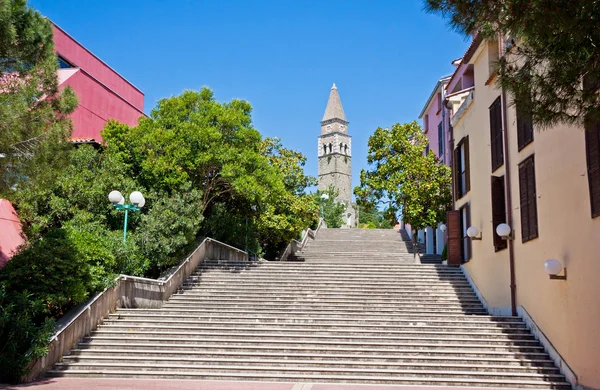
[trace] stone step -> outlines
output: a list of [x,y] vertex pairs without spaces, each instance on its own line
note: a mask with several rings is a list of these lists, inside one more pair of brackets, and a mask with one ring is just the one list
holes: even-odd
[[[275,282],[260,282],[244,283],[240,280],[240,286],[261,288],[266,287],[271,287],[284,288],[282,287],[295,288],[299,287],[310,288],[318,287],[323,289],[330,288],[339,288],[345,290],[385,290],[401,288],[419,288],[427,290],[433,288],[460,289],[473,290],[467,282],[446,282],[442,281],[422,282],[404,282],[398,281],[397,283],[385,282],[378,284],[376,282],[370,283],[364,283],[360,282],[352,283],[336,283],[335,281],[319,282],[306,282],[302,281],[294,282],[277,282],[274,287]],[[233,287],[239,287],[237,284],[233,286],[229,283],[216,280],[208,283],[209,287],[222,287],[222,285],[227,285]],[[195,285],[195,283],[184,281],[183,286]]]
[[361,304],[349,305],[296,302],[285,304],[274,302],[268,302],[252,304],[245,304],[227,303],[218,301],[212,302],[206,302],[202,304],[195,304],[185,301],[177,301],[169,300],[163,304],[162,309],[185,308],[202,308],[211,309],[215,307],[222,309],[224,312],[230,309],[241,309],[248,310],[252,309],[263,310],[269,309],[303,311],[353,312],[357,311],[368,312],[371,310],[376,310],[381,313],[390,312],[394,313],[406,309],[422,309],[431,310],[435,309],[448,310],[476,310],[488,313],[481,303],[465,304],[454,304],[418,303],[406,303],[392,304],[388,303],[379,305],[366,303]]
[[227,289],[211,289],[205,286],[200,285],[195,287],[180,288],[182,289],[173,296],[177,297],[209,297],[212,299],[228,298],[232,297],[236,298],[263,299],[263,300],[286,299],[312,298],[319,299],[341,299],[346,300],[361,301],[369,299],[399,299],[403,300],[418,299],[430,300],[441,299],[456,299],[460,300],[476,298],[475,292],[466,290],[459,292],[448,290],[436,292],[432,292],[413,290],[394,290],[386,292],[372,292],[366,293],[341,292],[338,290],[301,290],[281,289],[273,291],[257,289],[250,290],[246,289],[242,291]]
[[227,274],[203,273],[189,276],[185,281],[198,281],[217,282],[236,283],[243,282],[294,283],[320,283],[325,282],[348,283],[359,283],[371,284],[376,282],[393,284],[396,283],[436,283],[440,282],[454,284],[468,284],[466,278],[460,276],[442,277],[433,275],[429,276],[416,276],[412,277],[406,276],[391,277],[382,275],[379,277],[375,275],[371,276],[364,275],[364,276],[357,275],[353,277],[337,275],[321,275],[317,276],[309,275],[280,275],[261,275],[253,273],[241,274]]
[[239,296],[234,298],[221,296],[217,297],[211,296],[201,296],[185,294],[178,294],[171,297],[167,302],[173,302],[195,304],[229,304],[248,305],[268,303],[277,304],[317,304],[343,306],[349,305],[353,306],[374,305],[391,305],[407,303],[412,304],[428,303],[437,304],[447,304],[481,305],[480,301],[474,296],[462,298],[456,297],[430,297],[380,298],[364,297],[359,300],[355,298],[348,298],[344,299],[338,298],[320,297],[310,297],[306,296],[302,297],[275,297],[267,301],[263,297],[258,295],[252,296]]
[[276,327],[253,324],[253,326],[239,326],[232,327],[222,323],[216,324],[210,324],[213,326],[191,325],[182,325],[178,322],[153,322],[125,321],[121,320],[115,321],[106,320],[104,324],[99,326],[98,330],[111,330],[115,329],[133,331],[148,331],[163,330],[167,332],[184,330],[228,333],[249,332],[262,332],[284,334],[291,332],[305,332],[309,331],[316,335],[371,335],[375,336],[386,335],[409,335],[413,336],[424,335],[462,335],[466,334],[477,337],[493,337],[500,336],[532,339],[533,335],[525,328],[486,328],[480,327],[473,329],[458,327],[446,327],[442,329],[435,327],[420,327],[412,326],[382,329],[378,328],[349,327],[345,328],[337,327],[317,327],[310,325],[304,327],[298,326],[280,326]]
[[375,355],[365,354],[322,354],[296,353],[292,355],[288,353],[280,353],[265,351],[260,353],[231,351],[217,352],[187,351],[183,357],[180,350],[131,350],[124,348],[122,349],[75,349],[64,360],[79,357],[88,359],[97,358],[112,359],[126,357],[143,360],[152,357],[159,359],[186,359],[211,361],[232,360],[253,362],[258,361],[267,361],[271,360],[281,363],[318,361],[345,364],[359,364],[363,363],[367,365],[409,364],[422,363],[426,365],[451,364],[480,365],[485,366],[489,365],[508,366],[519,368],[532,367],[548,367],[555,368],[553,360],[545,359],[536,354],[524,355],[507,355],[511,357],[494,356],[488,357],[451,356],[447,354],[439,353],[443,356],[418,355],[406,356]]
[[403,271],[398,271],[391,273],[387,270],[368,271],[366,270],[346,271],[333,269],[328,271],[318,270],[294,270],[296,269],[281,270],[273,268],[259,267],[246,270],[240,270],[229,271],[229,270],[206,268],[195,271],[191,276],[212,276],[216,277],[221,276],[252,276],[277,278],[284,277],[292,278],[333,277],[353,278],[358,277],[373,278],[384,277],[397,279],[410,277],[427,278],[435,277],[442,279],[465,279],[465,276],[460,272],[450,272],[424,271],[419,272]]
[[283,339],[279,334],[272,338],[263,337],[255,339],[228,337],[210,337],[206,336],[198,337],[167,335],[159,335],[129,334],[125,332],[118,335],[105,335],[97,334],[92,337],[84,337],[84,341],[90,345],[94,345],[103,342],[109,342],[123,344],[155,343],[169,345],[178,345],[203,347],[207,345],[213,345],[228,346],[237,348],[254,347],[260,344],[270,348],[278,347],[292,349],[300,345],[314,349],[326,347],[337,351],[341,346],[345,347],[387,349],[401,348],[418,350],[432,347],[440,349],[488,349],[497,351],[544,352],[543,348],[536,341],[520,340],[467,339],[453,338],[416,338],[400,339],[395,342],[386,342],[384,340],[346,339],[325,338],[321,339],[308,337],[302,338],[287,337]]
[[455,362],[447,363],[430,363],[392,362],[388,363],[376,362],[356,362],[321,360],[283,360],[264,359],[257,361],[253,360],[233,359],[171,358],[149,359],[145,357],[129,357],[125,356],[117,358],[91,356],[68,356],[55,368],[60,369],[78,368],[85,369],[90,366],[97,367],[115,366],[123,367],[129,363],[134,367],[140,366],[169,367],[173,369],[179,369],[187,366],[193,369],[238,367],[242,366],[247,370],[253,368],[271,370],[281,369],[286,372],[295,371],[306,371],[319,372],[331,370],[331,372],[343,372],[347,370],[357,371],[365,374],[382,373],[394,374],[396,370],[425,371],[452,371],[471,372],[475,375],[481,372],[507,372],[514,372],[516,376],[532,374],[543,374],[559,379],[564,379],[556,367],[524,367],[497,365],[465,364],[459,364]]
[[407,347],[385,348],[361,345],[357,347],[339,346],[332,348],[326,345],[310,346],[300,344],[288,346],[279,344],[264,344],[252,343],[248,345],[212,344],[201,345],[180,343],[165,343],[149,341],[136,340],[126,343],[115,341],[85,339],[78,344],[78,349],[99,351],[107,349],[150,350],[157,352],[162,351],[175,351],[186,355],[191,353],[240,354],[268,354],[275,353],[293,356],[300,354],[316,354],[334,356],[352,354],[358,356],[369,356],[373,355],[388,356],[395,358],[401,356],[406,358],[414,356],[423,357],[435,356],[439,357],[443,356],[466,357],[470,358],[489,357],[540,359],[549,359],[548,355],[541,349],[533,349],[525,347],[515,347],[511,349],[500,347],[496,347],[492,349],[480,348],[468,348],[454,347],[444,348],[437,344],[421,348]]
[[260,287],[252,286],[214,286],[210,284],[197,283],[199,284],[187,284],[180,287],[180,291],[185,294],[210,294],[216,296],[223,294],[250,295],[257,294],[263,292],[265,299],[278,296],[326,296],[324,295],[335,296],[351,295],[359,299],[363,297],[378,296],[399,297],[405,298],[423,296],[432,297],[455,296],[461,297],[474,296],[472,289],[459,287],[455,288],[439,286],[435,291],[423,287],[415,286],[404,288],[383,288],[379,289],[375,288],[367,289],[337,287],[301,286],[264,286]]
[[[437,315],[450,314],[485,314],[488,312],[483,308],[456,308],[458,309],[448,308],[443,309],[422,307],[416,308],[403,308],[386,310],[346,309],[310,309],[298,310],[270,308],[266,307],[249,309],[239,308],[213,308],[191,307],[187,305],[177,306],[165,304],[160,310],[164,314],[189,313],[219,316],[227,314],[242,314],[252,318],[267,316],[280,316],[325,315],[331,317],[336,317],[353,316],[356,318],[391,318],[402,315],[416,315],[428,313],[436,313]],[[144,310],[152,310],[150,309],[141,309]]]
[[[406,323],[408,320],[416,323],[422,322],[433,323],[433,322],[442,323],[476,324],[483,323],[523,323],[521,319],[517,317],[502,317],[482,315],[475,315],[453,314],[447,315],[435,313],[413,313],[407,314],[401,317],[379,316],[358,317],[350,318],[346,317],[338,318],[311,316],[302,316],[297,313],[290,313],[290,316],[272,317],[265,316],[252,320],[273,321],[282,321],[291,320],[299,323],[303,321],[318,322],[320,321],[325,322],[350,323],[370,326],[373,322],[396,323]],[[163,312],[162,309],[128,309],[120,308],[117,312],[110,315],[119,317],[134,316],[141,316],[151,318],[189,318],[197,320],[204,318],[198,313],[191,314],[189,311],[183,310],[170,313]],[[250,317],[240,316],[220,316],[228,320],[241,319],[247,319]],[[203,316],[214,319],[219,316]]]
[[284,321],[286,320],[260,322],[244,319],[239,320],[217,321],[213,319],[203,321],[194,316],[187,318],[165,316],[163,315],[125,314],[113,313],[105,320],[105,324],[112,323],[165,324],[180,324],[185,321],[185,327],[202,326],[218,326],[222,328],[242,326],[251,326],[255,328],[262,326],[293,327],[305,326],[315,330],[344,328],[342,329],[376,329],[384,331],[410,329],[434,329],[439,332],[449,329],[468,330],[469,332],[487,329],[509,332],[511,330],[527,330],[524,322],[478,322],[446,321],[442,320],[422,322],[418,320],[404,319],[396,319],[391,323],[368,322],[364,323],[357,321],[355,323],[330,321],[326,322],[316,322],[311,319],[303,321],[299,320]]
[[450,378],[465,377],[464,379],[484,378],[488,380],[504,380],[509,379],[537,383],[545,381],[565,381],[561,374],[494,371],[488,371],[484,372],[476,371],[443,370],[394,368],[395,369],[361,368],[355,368],[349,371],[348,369],[319,366],[304,366],[290,367],[277,365],[269,366],[223,365],[212,365],[208,366],[196,365],[160,364],[155,363],[149,364],[141,364],[129,362],[119,363],[102,362],[93,364],[81,363],[57,363],[54,369],[59,371],[68,369],[89,370],[109,369],[114,370],[132,370],[151,372],[160,372],[183,373],[195,372],[199,374],[219,373],[228,374],[234,374],[246,371],[252,375],[258,374],[281,375],[299,374],[314,377],[330,374],[346,377],[353,377],[357,375],[377,380],[389,375],[389,379],[397,376],[437,378]]
[[409,264],[400,262],[391,262],[383,264],[376,263],[372,264],[360,263],[361,262],[351,263],[337,262],[328,263],[324,262],[318,263],[294,262],[282,261],[240,262],[232,261],[206,260],[198,266],[201,268],[218,268],[226,266],[232,267],[249,268],[253,269],[256,268],[285,269],[304,270],[308,269],[313,270],[386,270],[395,272],[404,270],[417,272],[424,271],[433,271],[462,273],[461,269],[440,265]]
[[417,338],[441,340],[488,340],[492,342],[502,342],[521,341],[529,345],[538,341],[529,333],[519,334],[507,334],[452,332],[404,332],[388,333],[383,335],[379,334],[372,334],[343,332],[311,332],[309,336],[304,332],[297,333],[290,331],[263,331],[251,330],[231,332],[225,332],[217,330],[197,330],[178,328],[157,327],[148,329],[142,329],[135,327],[126,327],[105,326],[91,332],[92,335],[119,336],[117,335],[134,336],[138,335],[151,336],[185,337],[190,336],[217,337],[248,337],[263,340],[268,340],[272,338],[278,338],[309,339],[313,340],[320,339],[326,340],[343,339],[375,341],[388,340],[399,340],[403,341]]

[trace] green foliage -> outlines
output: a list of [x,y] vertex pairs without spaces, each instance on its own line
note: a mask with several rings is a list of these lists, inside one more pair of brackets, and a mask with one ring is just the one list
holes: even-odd
[[[519,105],[532,112],[533,121],[544,128],[560,122],[581,123],[585,117],[600,119],[600,96],[596,92],[600,78],[600,31],[597,26],[600,15],[600,2],[593,0],[508,0],[504,1],[490,0],[479,1],[465,0],[425,0],[426,9],[446,17],[452,27],[466,35],[477,31],[485,39],[496,40],[498,35],[515,37],[516,41],[499,63],[499,84],[507,89]],[[591,83],[591,88],[582,88],[582,79]]]
[[377,228],[382,229],[389,229],[393,228],[393,227],[389,220],[383,212],[374,207],[364,207],[359,210],[359,216],[361,228],[368,228],[373,229]]
[[[332,184],[327,191],[317,191],[313,196],[315,200],[321,204],[322,216],[328,228],[340,228],[343,224],[343,216],[346,209],[345,204],[339,202],[335,199],[338,197],[339,193]],[[328,194],[328,199],[324,200],[320,197],[324,194]]]
[[443,260],[447,260],[448,256],[447,250],[448,252],[447,246],[447,242],[444,247],[441,255],[441,259]]
[[64,159],[68,144],[64,142],[70,136],[71,124],[68,114],[76,108],[77,100],[71,88],[68,87],[59,92],[56,72],[58,65],[54,49],[51,24],[36,11],[28,7],[26,0],[2,0],[0,4],[0,72],[2,93],[0,93],[0,122],[2,126],[0,134],[0,195],[4,196],[25,179],[50,180],[54,175],[54,168],[64,165]]
[[439,162],[432,151],[425,155],[427,140],[417,122],[406,124],[396,124],[390,129],[377,128],[369,140],[368,164],[373,168],[361,171],[361,185],[354,192],[362,209],[370,210],[380,203],[386,206],[384,213],[390,224],[398,220],[397,215],[401,213],[401,219],[417,230],[429,226],[435,226],[440,222],[444,221],[451,204],[451,175],[449,167]]
[[34,299],[28,292],[9,292],[5,283],[0,281],[0,383],[18,383],[24,375],[28,372],[27,368],[30,362],[42,357],[47,353],[47,347],[54,330],[54,320],[46,316],[47,311],[43,301],[39,299]]

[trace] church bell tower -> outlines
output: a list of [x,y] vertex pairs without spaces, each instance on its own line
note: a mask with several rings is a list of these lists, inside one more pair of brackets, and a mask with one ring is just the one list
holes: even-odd
[[347,227],[355,227],[355,215],[352,203],[352,184],[351,161],[352,156],[351,137],[348,133],[348,125],[336,85],[333,84],[323,118],[321,122],[321,133],[318,139],[318,187],[320,191],[326,191],[332,184],[339,193],[336,201],[346,204],[346,211],[344,217],[344,222]]

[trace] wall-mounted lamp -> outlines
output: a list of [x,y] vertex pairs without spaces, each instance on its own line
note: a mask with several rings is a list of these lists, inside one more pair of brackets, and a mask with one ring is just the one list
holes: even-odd
[[482,236],[477,227],[473,226],[472,226],[467,229],[467,236],[472,240],[482,240]]
[[563,275],[558,275],[563,271],[563,267],[561,263],[557,260],[553,259],[549,259],[544,263],[544,267],[545,271],[549,276],[550,279],[566,280],[567,276],[567,270],[565,266],[564,269]]
[[441,224],[439,227],[442,232],[446,232],[447,228],[448,227],[444,224]]
[[496,232],[502,239],[507,240],[513,240],[514,238],[514,233],[509,225],[505,223],[500,223],[496,228]]

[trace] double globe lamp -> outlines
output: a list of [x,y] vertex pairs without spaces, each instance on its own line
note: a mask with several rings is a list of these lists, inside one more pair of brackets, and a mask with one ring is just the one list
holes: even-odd
[[125,204],[125,200],[122,194],[116,190],[112,190],[108,196],[109,200],[117,210],[124,210],[125,212],[124,222],[123,239],[124,245],[126,242],[127,231],[128,213],[130,211],[139,211],[145,204],[145,200],[141,192],[137,191],[132,192],[129,197],[131,204]]

